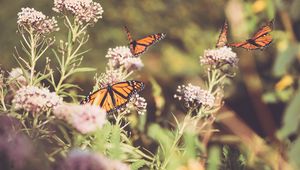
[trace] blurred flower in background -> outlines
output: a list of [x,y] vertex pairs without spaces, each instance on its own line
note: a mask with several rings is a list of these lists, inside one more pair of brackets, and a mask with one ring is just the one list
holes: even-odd
[[99,154],[90,152],[88,151],[76,150],[72,150],[67,157],[60,166],[59,170],[109,170],[130,170],[129,166],[118,161],[111,160]]
[[13,117],[7,116],[2,113],[3,115],[0,116],[0,170],[7,170],[11,169],[16,170],[38,170],[42,165],[41,163],[43,162],[43,169],[47,170],[48,164],[44,162],[44,157],[39,154],[34,148],[32,141],[24,134],[22,132],[22,125],[20,121]]
[[86,134],[94,131],[101,128],[106,122],[106,112],[98,106],[87,104],[82,105],[70,104],[65,103],[55,108],[53,114],[58,118],[64,120],[70,124],[77,130],[82,134]]

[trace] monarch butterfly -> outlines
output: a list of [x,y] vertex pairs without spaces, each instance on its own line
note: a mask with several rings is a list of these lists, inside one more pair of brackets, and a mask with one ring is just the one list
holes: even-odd
[[124,28],[127,34],[127,37],[129,41],[130,49],[131,53],[135,56],[138,56],[145,52],[148,47],[164,38],[165,38],[166,34],[164,33],[160,33],[149,35],[143,38],[137,40],[133,40],[131,35],[127,27],[125,25]]
[[272,35],[270,34],[268,34],[272,31],[273,27],[273,21],[272,19],[269,23],[263,26],[256,32],[252,38],[245,40],[247,41],[241,42],[228,44],[228,46],[235,47],[241,47],[245,49],[250,50],[261,49],[261,50],[268,46],[272,41]]
[[221,29],[221,31],[219,35],[219,37],[216,44],[216,48],[220,48],[224,46],[226,46],[227,42],[227,38],[228,26],[227,22],[225,21]]
[[108,85],[107,87],[103,88],[100,89],[87,96],[80,104],[84,104],[88,103],[94,105],[100,106],[101,108],[105,109],[107,113],[110,113],[120,108],[128,103],[132,95],[135,94],[140,91],[144,89],[144,83],[142,82],[132,80],[130,81],[119,82],[112,85]]

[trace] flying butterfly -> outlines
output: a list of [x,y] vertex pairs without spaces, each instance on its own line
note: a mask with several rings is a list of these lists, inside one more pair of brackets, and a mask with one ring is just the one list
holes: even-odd
[[220,48],[227,45],[227,41],[228,25],[226,21],[225,21],[221,29],[221,31],[218,38],[216,45],[216,48]]
[[140,91],[144,89],[144,83],[139,81],[132,80],[130,81],[119,82],[100,89],[87,96],[80,104],[84,104],[88,103],[92,105],[96,105],[106,110],[107,113],[111,113],[124,106],[127,104],[132,96],[133,95]]
[[231,43],[226,46],[235,47],[240,47],[249,50],[263,49],[269,45],[272,41],[273,39],[271,34],[270,33],[273,29],[273,25],[274,21],[272,19],[271,21],[263,26],[256,32],[252,38],[246,40],[246,41],[235,43]]
[[131,53],[135,56],[138,56],[145,52],[148,47],[159,41],[164,38],[165,38],[166,34],[164,33],[162,33],[152,34],[145,37],[137,40],[133,40],[133,39],[130,33],[128,28],[125,25],[124,28],[127,34],[127,37],[129,41],[130,49]]

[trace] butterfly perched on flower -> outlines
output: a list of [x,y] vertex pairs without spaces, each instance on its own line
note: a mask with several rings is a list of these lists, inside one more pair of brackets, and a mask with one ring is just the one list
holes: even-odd
[[133,40],[133,39],[130,33],[128,28],[125,25],[124,28],[127,34],[127,37],[129,41],[130,49],[131,53],[135,56],[138,56],[145,52],[148,47],[159,41],[164,38],[165,38],[166,34],[164,33],[160,33],[152,34],[137,40]]
[[125,81],[116,83],[100,89],[92,93],[85,98],[80,104],[84,104],[88,103],[92,105],[96,105],[106,110],[107,113],[110,113],[124,106],[129,102],[131,97],[135,94],[144,89],[144,83],[139,81],[132,80],[130,81]]
[[226,21],[225,21],[221,29],[221,31],[218,38],[216,45],[216,48],[222,48],[220,47],[226,46],[227,42],[227,41],[228,25]]
[[270,33],[273,29],[273,25],[274,21],[272,19],[271,21],[263,26],[255,33],[253,37],[242,42],[234,43],[227,44],[227,46],[232,47],[240,47],[249,50],[263,49],[269,45],[272,41],[273,39],[271,34]]

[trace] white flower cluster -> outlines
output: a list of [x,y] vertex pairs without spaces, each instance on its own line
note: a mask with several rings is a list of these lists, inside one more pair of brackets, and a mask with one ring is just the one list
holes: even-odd
[[207,50],[204,51],[204,56],[200,56],[200,63],[203,65],[208,65],[221,66],[227,64],[231,65],[232,66],[237,66],[239,60],[238,59],[236,53],[231,50],[231,48],[225,46],[220,48]]
[[140,69],[144,66],[140,58],[138,57],[133,56],[129,48],[125,46],[120,46],[113,48],[109,48],[109,49],[106,56],[104,57],[109,58],[109,64],[110,64],[115,68],[119,68],[122,66],[124,66],[126,70],[130,71],[133,70]]
[[83,24],[84,23],[88,23],[93,24],[97,22],[98,20],[102,18],[103,10],[102,6],[98,3],[91,0],[54,0],[54,5],[53,10],[57,12],[61,12],[62,13],[66,11],[70,12],[71,14],[75,16],[79,23]]
[[213,107],[215,102],[215,97],[209,92],[205,90],[200,88],[199,86],[195,86],[191,84],[186,85],[178,86],[177,92],[179,93],[174,95],[174,98],[177,98],[178,100],[182,100],[189,106],[191,105],[189,104],[196,105],[202,105],[210,107]]
[[35,10],[35,9],[26,7],[28,8],[22,8],[20,13],[19,11],[18,15],[17,24],[20,26],[18,27],[28,30],[33,29],[36,33],[45,34],[52,33],[50,32],[58,31],[59,29],[57,25],[57,22],[54,17],[50,18],[46,16],[41,12]]
[[77,130],[82,134],[86,134],[94,131],[100,128],[105,124],[106,120],[106,111],[97,106],[88,104],[81,105],[69,104],[63,104],[55,108],[53,112],[56,117],[64,120],[70,124]]
[[22,109],[26,111],[34,113],[43,112],[53,108],[61,104],[62,102],[62,98],[58,96],[54,92],[50,92],[47,88],[40,88],[33,86],[27,86],[20,88],[16,93],[13,100],[12,99],[12,104],[14,105],[17,110]]
[[136,110],[138,114],[141,114],[142,115],[146,113],[147,103],[145,99],[145,98],[139,96],[139,93],[138,95],[137,93],[132,96],[131,97],[129,101],[126,106],[127,106],[126,110],[128,110],[128,113],[132,108],[132,110]]

